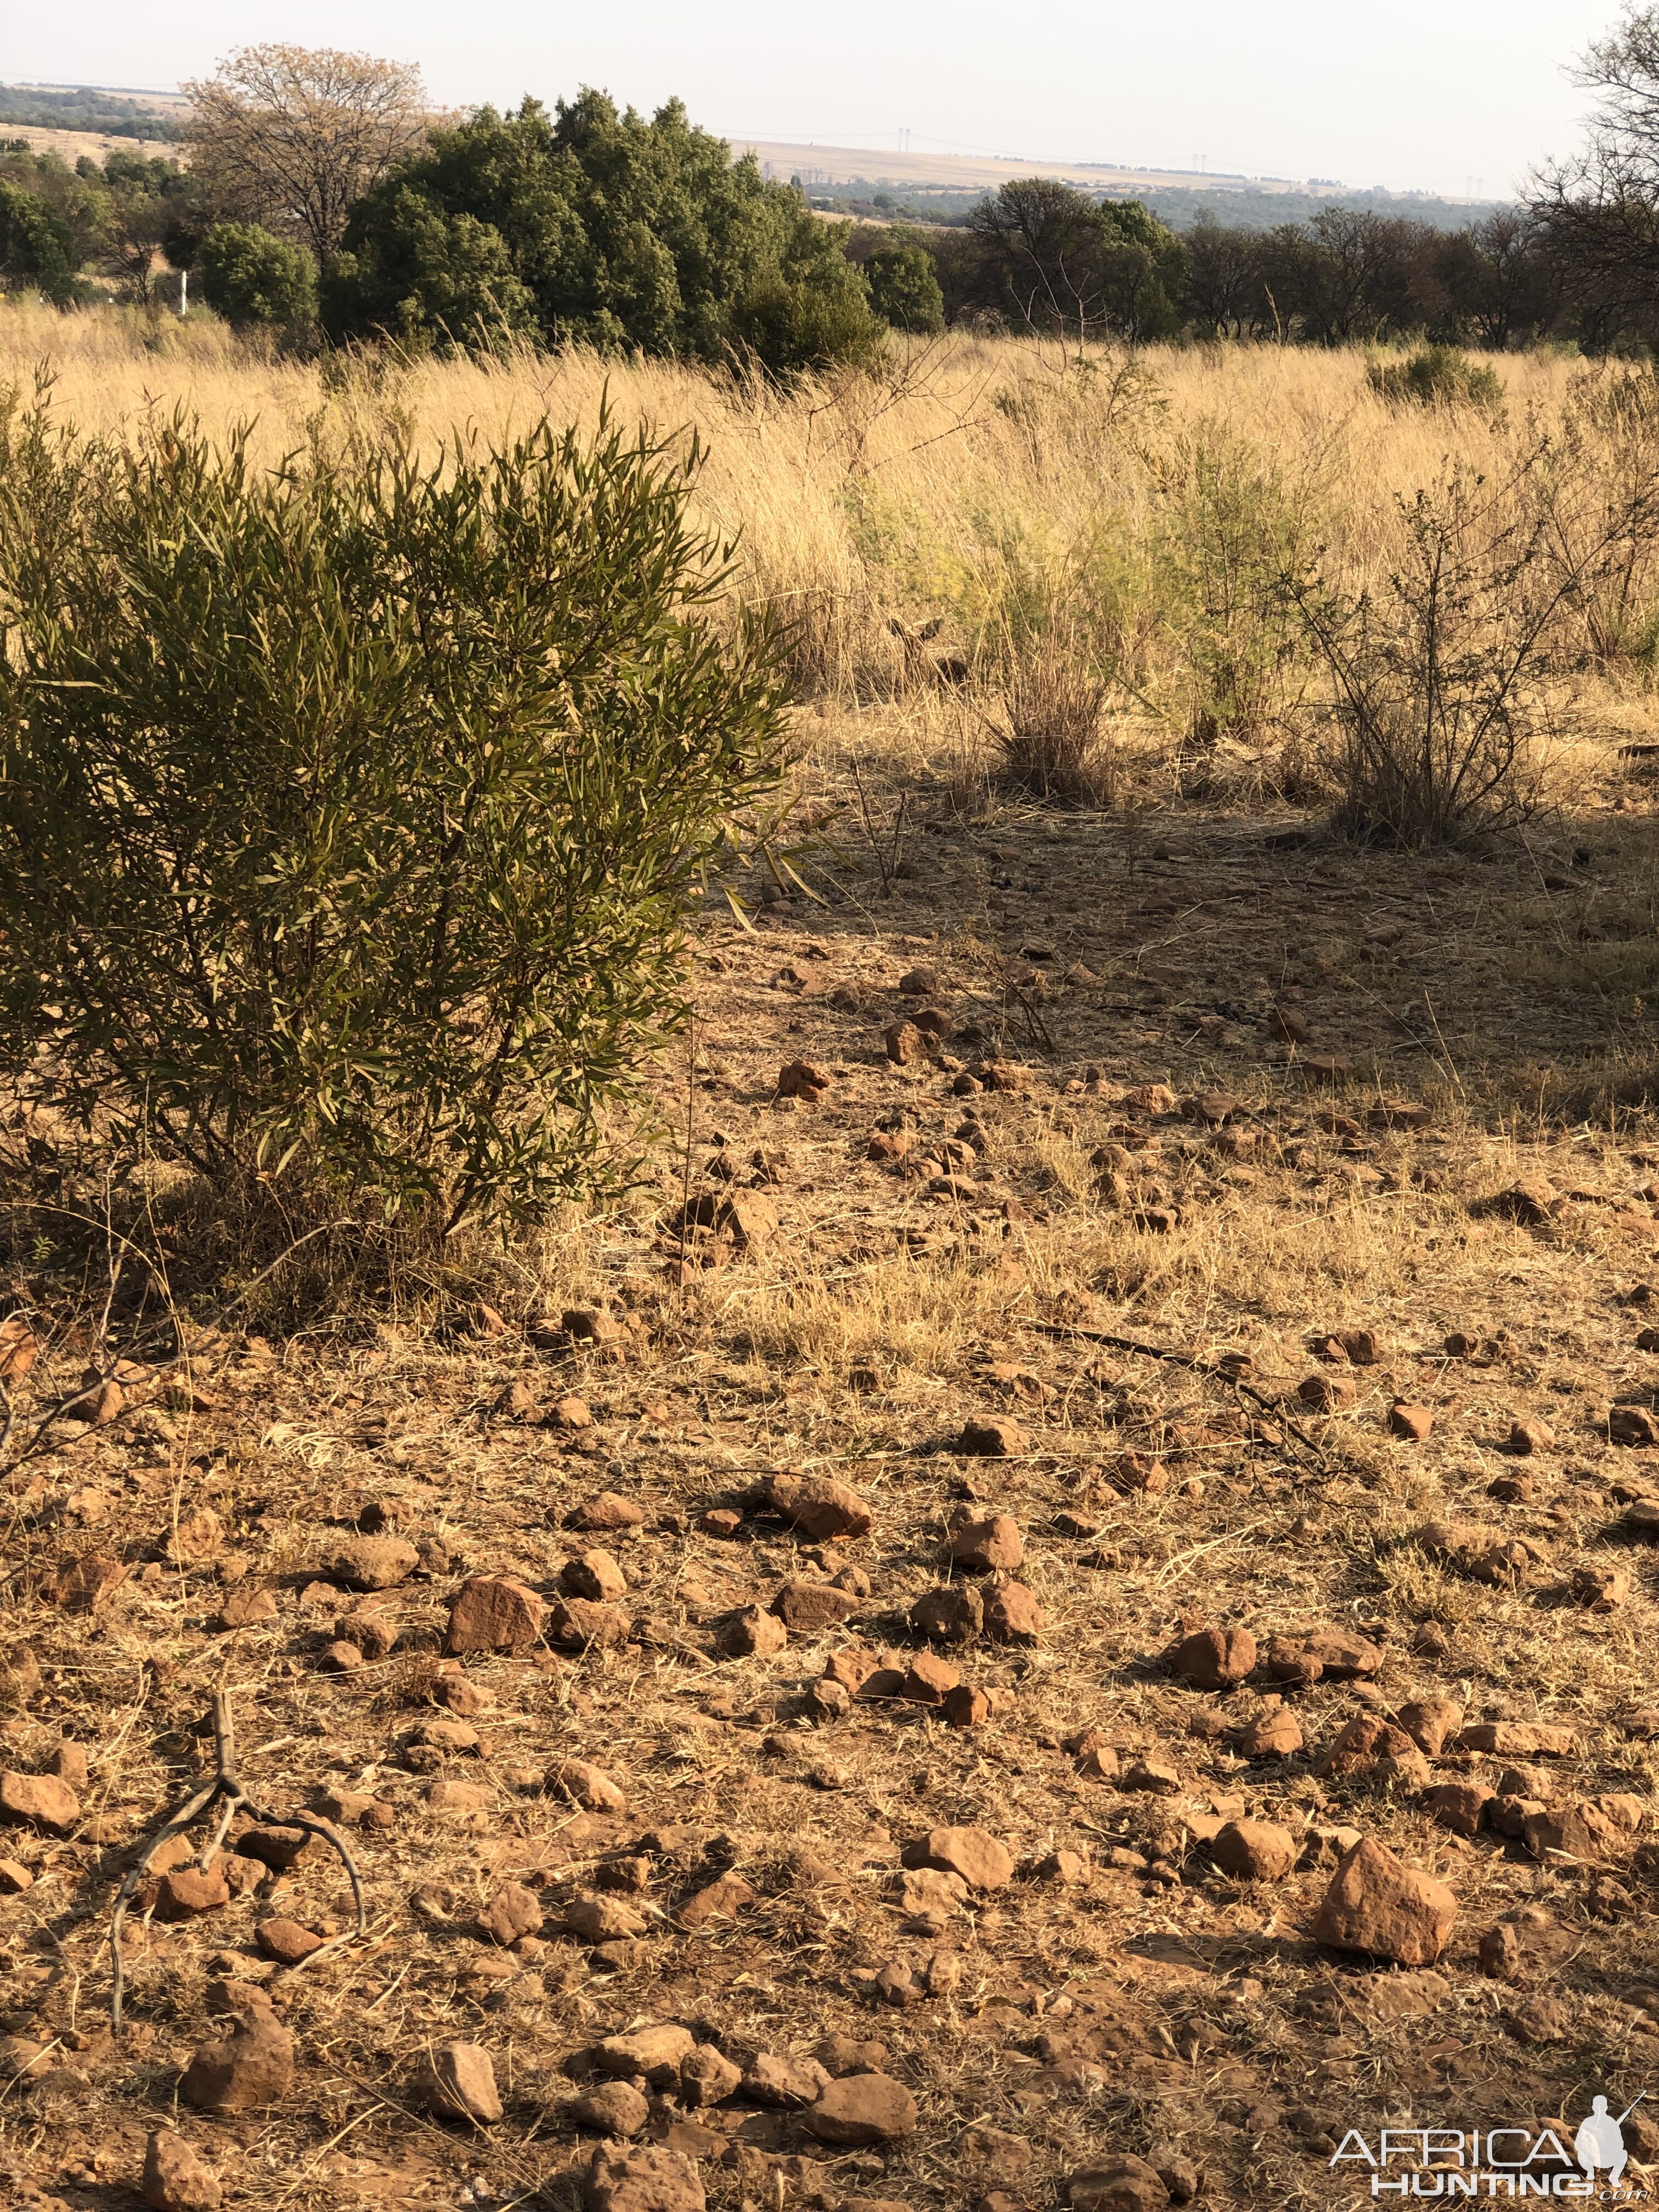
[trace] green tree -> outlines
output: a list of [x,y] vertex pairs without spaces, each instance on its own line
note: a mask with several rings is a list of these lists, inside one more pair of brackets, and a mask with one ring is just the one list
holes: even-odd
[[0,179],[0,282],[8,289],[35,286],[60,304],[71,295],[77,265],[72,237],[66,224],[38,198],[13,183]]
[[317,309],[316,266],[307,251],[252,224],[219,223],[209,229],[202,240],[197,258],[206,302],[234,325],[299,325],[312,320]]
[[1093,203],[1086,196],[1053,179],[1011,179],[974,210],[969,221],[1000,275],[1003,313],[1034,329],[1064,337],[1117,336],[1136,343],[1173,334],[1180,325],[1177,307],[1187,259],[1180,240],[1137,201]]
[[[455,331],[452,314],[434,310],[459,295],[475,305],[487,296],[502,320],[525,319],[549,343],[571,340],[724,362],[748,349],[779,372],[875,351],[881,335],[858,272],[848,264],[833,228],[817,221],[796,191],[763,179],[751,157],[732,163],[726,143],[692,125],[677,101],[648,120],[590,89],[551,115],[531,99],[505,116],[486,106],[457,128],[433,131],[426,153],[408,161],[355,209],[325,293],[327,325],[336,336]],[[417,202],[441,220],[423,226],[416,217]],[[479,228],[461,234],[453,228],[463,217]],[[521,290],[507,294],[506,273]]]
[[944,301],[932,256],[921,244],[901,243],[878,247],[862,264],[874,312],[892,326],[915,333],[934,332],[944,329]]

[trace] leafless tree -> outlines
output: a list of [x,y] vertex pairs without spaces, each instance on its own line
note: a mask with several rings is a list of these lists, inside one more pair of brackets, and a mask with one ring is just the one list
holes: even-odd
[[399,158],[421,145],[431,117],[418,69],[352,52],[271,43],[240,49],[222,60],[214,76],[183,86],[191,106],[187,130],[193,175],[227,214],[305,240],[321,261],[338,247],[351,204],[380,181]]
[[1534,209],[1548,252],[1570,279],[1588,321],[1650,323],[1659,293],[1659,6],[1630,6],[1615,30],[1590,46],[1574,73],[1576,82],[1601,95],[1590,118],[1587,148],[1581,156],[1544,170],[1538,178]]

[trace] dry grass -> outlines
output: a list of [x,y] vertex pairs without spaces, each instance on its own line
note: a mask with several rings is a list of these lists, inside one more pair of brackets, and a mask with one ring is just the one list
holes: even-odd
[[[64,2048],[84,2078],[0,2097],[0,2158],[15,2200],[129,2211],[145,2130],[176,2112],[233,2203],[563,2208],[586,2154],[560,2111],[598,2034],[678,2018],[741,2056],[806,2050],[826,2033],[881,2037],[921,2119],[888,2151],[818,2162],[794,2118],[737,2100],[707,2119],[700,2170],[712,2206],[875,2201],[948,2212],[1001,2186],[1021,2206],[1062,2202],[1064,2176],[1105,2148],[1191,2160],[1204,2203],[1347,2205],[1328,2141],[1352,2126],[1577,2121],[1593,2090],[1619,2110],[1659,2057],[1653,1876],[1644,1853],[1659,1778],[1644,1707],[1659,1610],[1650,1554],[1614,1532],[1650,1455],[1611,1446],[1608,1404],[1653,1392],[1650,1307],[1620,1303],[1659,1269],[1658,1144],[1648,1103],[1655,908],[1649,786],[1616,756],[1650,726],[1641,685],[1626,674],[1577,683],[1600,717],[1557,763],[1563,811],[1477,860],[1353,853],[1285,799],[1274,760],[1244,736],[1216,739],[1202,799],[1187,799],[1194,667],[1147,626],[1157,532],[1132,543],[1127,582],[1108,565],[1121,519],[1153,512],[1137,443],[1213,418],[1315,483],[1356,574],[1387,557],[1388,494],[1497,434],[1464,420],[1389,414],[1365,390],[1363,362],[1291,354],[1172,356],[1147,364],[1158,391],[1055,378],[1011,346],[953,345],[896,393],[859,381],[784,398],[662,369],[615,369],[623,410],[698,424],[712,514],[743,526],[748,585],[810,611],[817,710],[801,718],[802,816],[824,841],[802,861],[822,901],[779,905],[746,929],[722,905],[698,926],[691,1068],[658,1072],[680,1149],[630,1210],[569,1218],[490,1278],[499,1337],[469,1333],[459,1279],[405,1285],[403,1304],[346,1322],[232,1341],[193,1376],[194,1404],[59,1437],[9,1476],[5,1646],[39,1653],[46,1681],[7,1721],[4,1764],[36,1769],[65,1733],[87,1743],[100,1826],[64,1840],[17,1832],[34,1886],[0,1899],[0,2027]],[[100,2039],[103,1918],[131,1838],[201,1764],[187,1730],[228,1671],[250,1771],[279,1802],[325,1783],[371,1792],[393,1809],[388,1832],[364,1831],[373,1936],[270,1986],[300,2043],[296,2094],[285,2106],[210,2122],[173,2103],[179,2062],[208,2032],[208,1985],[251,1967],[258,1918],[343,1918],[342,1885],[311,1853],[265,1894],[135,1948],[132,2043]],[[1552,1797],[1633,1790],[1645,1808],[1616,1870],[1625,1903],[1595,1917],[1595,1869],[1452,1836],[1409,1795],[1316,1772],[1319,1753],[1361,1702],[1349,1685],[1293,1698],[1309,1748],[1284,1762],[1242,1763],[1214,1729],[1260,1709],[1267,1685],[1215,1699],[1181,1687],[1159,1657],[1180,1620],[1368,1626],[1384,1653],[1377,1692],[1457,1698],[1474,1716],[1569,1720],[1582,1754],[1539,1776]],[[329,435],[372,433],[385,410],[492,427],[547,404],[592,415],[605,383],[591,362],[420,367],[323,391],[314,372],[249,362],[205,325],[138,368],[111,323],[58,325],[61,404],[83,420],[186,396],[214,419],[257,407],[270,452],[323,412]],[[444,1814],[405,1760],[441,1680],[434,1662],[444,1607],[465,1573],[510,1571],[551,1595],[580,1501],[605,1486],[641,1505],[640,1533],[619,1538],[633,1640],[610,1653],[470,1661],[483,1754],[447,1762],[485,1793],[477,1814]],[[905,1649],[904,1613],[940,1575],[945,1516],[971,1497],[1018,1516],[1047,1616],[1031,1648],[976,1642],[956,1656],[974,1681],[1007,1694],[981,1729],[900,1700],[812,1726],[801,1697],[828,1652],[853,1640]],[[1121,789],[1115,813],[1049,809],[998,789],[988,770],[1012,617],[1052,547],[1071,615],[1164,669],[1165,690],[1109,714]],[[1322,1952],[1307,1933],[1328,1872],[1313,1863],[1272,1889],[1221,1879],[1194,1825],[1246,1809],[1310,1835],[1352,1821],[1453,1887],[1443,1985]],[[841,1564],[754,1512],[724,1541],[698,1527],[764,1471],[799,1465],[841,1475],[870,1498],[873,1534],[850,1548],[870,1583],[848,1628],[754,1660],[715,1656],[722,1621],[786,1578]],[[1025,1872],[938,1930],[902,1927],[890,1890],[901,1844],[944,1823],[984,1825],[1027,1870],[1053,1848],[1091,1858],[1087,1883],[1065,1891]],[[380,1601],[404,1635],[392,1659],[344,1675],[320,1653],[351,1600],[314,1587],[325,1547],[371,1502],[444,1547]],[[1382,1344],[1353,1407],[1288,1444],[1280,1422],[1224,1382],[1068,1334],[1119,1334],[1202,1359],[1243,1351],[1271,1401],[1319,1368],[1309,1340],[1334,1329],[1373,1328]],[[608,1855],[673,1821],[707,1832],[695,1863],[654,1849],[639,1947],[602,1960],[556,1925]],[[15,1286],[53,1331],[33,1401],[76,1381],[103,1296],[43,1211]],[[716,1194],[761,1175],[780,1225],[751,1251],[682,1279],[677,1241],[663,1232],[687,1183]],[[508,2117],[476,2135],[409,2109],[422,2050],[458,2036],[493,2052]],[[955,1066],[894,1066],[881,1033],[916,1002],[898,978],[921,962],[957,1030],[947,1056],[1027,1070],[1024,1087],[954,1091]],[[1415,1540],[1425,1522],[1468,1517],[1538,1544],[1546,1563],[1516,1588],[1469,1580]],[[509,1960],[482,1942],[470,1919],[499,1879],[537,1883],[546,1948]],[[1162,1751],[1178,1793],[1121,1791],[1083,1774],[1061,1746],[1094,1725],[1126,1753]],[[50,1601],[49,1577],[66,1554],[126,1554],[135,1571],[88,1624]],[[593,1759],[617,1777],[629,1809],[576,1815],[526,1779],[558,1758]],[[537,1348],[526,1324],[562,1306],[600,1304],[629,1324],[621,1351]],[[944,1190],[867,1158],[872,1128],[976,1154]],[[955,1952],[953,1994],[888,2008],[869,1971]],[[736,1918],[684,1926],[677,1905],[714,1871],[736,1867],[758,1893]],[[1565,1203],[1535,1229],[1474,1210],[1516,1177],[1547,1176]],[[1571,364],[1506,362],[1511,416],[1561,408]],[[1024,2138],[1029,2170],[1001,2178],[969,2166],[962,2131],[976,2121]],[[218,1554],[177,1569],[164,1556],[174,1524],[210,1504],[225,1523]],[[936,614],[930,653],[983,651],[992,665],[965,688],[915,670],[914,634]],[[1028,1449],[1000,1462],[954,1449],[964,1417],[1011,1415]],[[210,1626],[229,1589],[264,1582],[275,1620],[224,1638]],[[1479,1936],[1509,1917],[1525,1948],[1521,1987],[1477,1970]],[[1627,1601],[1605,1615],[1566,1601],[1575,1569],[1620,1565]],[[778,1068],[804,1054],[830,1074],[824,1103],[774,1099]],[[1219,1132],[1139,1092],[1226,1093],[1237,1103]],[[1547,1419],[1559,1440],[1528,1462],[1504,1449],[1517,1417]],[[1382,1099],[1413,1097],[1434,1112],[1418,1133],[1372,1127]],[[1425,1443],[1391,1437],[1396,1396],[1434,1410]],[[1522,2001],[1553,1996],[1555,2040],[1528,2039]],[[732,881],[752,914],[774,880],[759,866]],[[0,313],[25,362],[47,332]],[[1079,533],[1103,514],[1100,560],[1079,566]],[[563,1425],[552,1408],[579,1394],[594,1426]],[[1299,1015],[1309,1041],[1291,1045],[1275,1008]]]

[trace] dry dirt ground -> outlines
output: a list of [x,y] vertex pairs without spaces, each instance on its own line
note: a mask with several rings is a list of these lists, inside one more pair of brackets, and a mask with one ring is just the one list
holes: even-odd
[[[134,2208],[149,2131],[176,2125],[235,2207],[574,2206],[603,2135],[571,2121],[605,2037],[676,2022],[745,2077],[726,2100],[702,2106],[660,2073],[626,2109],[684,2179],[615,2205],[1022,2207],[1065,2205],[1071,2177],[1116,2155],[1143,2159],[1099,2204],[1349,2204],[1370,2195],[1364,2168],[1328,2164],[1349,2128],[1578,2125],[1594,2093],[1626,2106],[1659,2064],[1655,1568],[1640,1510],[1655,1454],[1608,1432],[1650,1433],[1659,1139],[1644,1109],[1655,943],[1649,819],[1602,805],[1480,860],[1355,854],[1295,818],[1185,811],[1121,823],[1003,806],[963,819],[925,778],[910,790],[903,837],[802,872],[823,894],[761,914],[758,872],[700,927],[692,1049],[665,1070],[660,1190],[570,1233],[501,1317],[214,1345],[102,1426],[58,1428],[8,1478],[3,1767],[29,1778],[58,1765],[79,1801],[62,1834],[25,1817],[0,1838],[0,2165],[5,2203]],[[357,1941],[341,1864],[320,1840],[231,1902],[182,1919],[141,1890],[124,1941],[128,2028],[108,2034],[108,1914],[137,1839],[213,1766],[202,1717],[222,1684],[261,1807],[332,1806],[363,1871],[368,1933]],[[1354,1831],[1450,1887],[1457,1916],[1439,1959],[1407,1966],[1321,1946],[1312,1923]],[[274,2105],[215,2116],[180,2097],[181,2071],[252,1981],[295,2043],[292,2086]],[[1320,1771],[1346,1724],[1436,1698],[1485,1722],[1559,1727],[1559,1756],[1405,1750],[1369,1773]],[[915,2099],[915,2129],[883,2143],[824,2143],[811,2130],[819,2076],[755,2063],[818,2055],[831,2075],[873,2066]],[[442,1659],[450,1603],[467,1577],[518,1577],[546,1607],[533,1646]],[[503,2114],[478,2126],[421,2108],[422,2059],[456,2041],[489,2052]],[[1015,1868],[998,1887],[902,1879],[905,1847],[956,1826],[988,1831]],[[869,1533],[820,1543],[763,1502],[785,1469],[846,1484],[869,1509]],[[908,1625],[916,1599],[972,1586],[1027,1639],[931,1645]],[[1252,1632],[1257,1667],[1233,1688],[1194,1688],[1170,1669],[1171,1642],[1206,1624]],[[1211,1851],[1221,1823],[1250,1815],[1288,1832],[1297,1864],[1279,1880],[1235,1880]],[[1300,1686],[1272,1673],[1269,1640],[1323,1624],[1375,1671]],[[1447,1783],[1479,1784],[1533,1808],[1532,1837],[1437,1825],[1425,1796]],[[952,1566],[951,1529],[964,1514],[1012,1516],[1024,1563],[992,1577]],[[331,1563],[361,1529],[407,1540],[394,1586],[354,1595]],[[772,1604],[848,1615],[760,1655],[727,1656]],[[599,1643],[562,1647],[561,1575],[595,1547],[562,1587],[613,1592]],[[79,1356],[45,1319],[25,1415],[79,1381]],[[984,1694],[958,1726],[920,1698],[929,1650]],[[947,1017],[941,1057],[890,1061],[883,1033],[928,1006]],[[896,1696],[807,1694],[836,1654],[859,1648]],[[271,1963],[270,1921],[348,1938],[295,1968]],[[607,1491],[638,1509],[630,1527],[583,1531],[572,1517]],[[526,1929],[509,1948],[477,1927],[505,1886]],[[816,1102],[776,1096],[794,1060],[823,1076]],[[363,1661],[340,1671],[326,1650],[350,1614]],[[1433,1415],[1426,1438],[1390,1431],[1396,1401]],[[1638,2106],[1629,2183],[1659,2156]],[[1250,1723],[1301,1749],[1245,1756]],[[964,1452],[966,1423],[1006,1450]]]

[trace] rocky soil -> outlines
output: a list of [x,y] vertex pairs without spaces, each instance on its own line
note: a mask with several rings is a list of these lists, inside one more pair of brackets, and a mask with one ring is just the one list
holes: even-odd
[[[1648,1058],[1649,861],[1628,823],[1485,862],[1356,857],[1256,818],[1186,823],[1160,845],[1111,824],[1011,813],[964,826],[939,801],[894,857],[762,911],[758,878],[699,929],[691,1049],[663,1068],[658,1182],[616,1213],[574,1222],[485,1299],[282,1338],[202,1329],[179,1367],[114,1366],[49,1249],[0,1324],[0,1373],[16,1399],[0,1625],[0,2170],[9,2205],[423,2207],[1157,2212],[1164,2204],[1349,2204],[1368,2191],[1331,2157],[1351,2128],[1578,2125],[1594,2093],[1627,2106],[1659,2063],[1659,1694],[1652,1685],[1659,1511],[1659,1138],[1635,1098]],[[111,1908],[166,1808],[215,1779],[214,1692],[231,1714],[246,1802],[161,1845],[135,1884],[121,1935],[124,2031],[109,2032]],[[1631,2180],[1659,2157],[1659,2124],[1637,2108]]]

